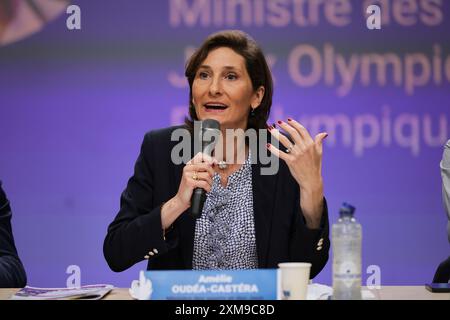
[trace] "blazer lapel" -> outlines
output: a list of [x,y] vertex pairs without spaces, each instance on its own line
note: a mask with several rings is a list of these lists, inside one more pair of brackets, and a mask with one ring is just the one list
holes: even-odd
[[[176,223],[177,223],[179,227],[180,245],[182,248],[181,252],[183,259],[184,265],[186,269],[192,269],[193,248],[194,244],[194,237],[196,221],[190,214],[190,208],[180,215]],[[174,174],[175,178],[173,185],[177,189],[181,180],[184,164],[175,166]]]
[[276,191],[277,175],[261,175],[261,165],[259,161],[257,163],[252,165],[252,176],[253,198],[254,211],[255,229],[256,241],[258,260],[258,268],[265,268],[267,265],[267,257],[271,235],[272,220],[274,212],[274,204]]
[[[180,239],[181,253],[183,260],[184,265],[186,269],[192,269],[192,263],[194,242],[194,238],[196,221],[190,214],[190,209],[188,209],[180,215],[180,217],[175,221],[178,225],[179,235]],[[173,194],[177,193],[182,176],[183,170],[185,164],[173,165],[172,178],[172,186]],[[191,133],[191,149],[190,160],[193,156],[193,145],[194,141]]]

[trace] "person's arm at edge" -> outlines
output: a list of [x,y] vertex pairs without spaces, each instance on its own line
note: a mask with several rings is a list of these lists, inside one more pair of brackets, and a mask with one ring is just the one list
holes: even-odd
[[21,288],[26,285],[27,281],[26,273],[17,252],[14,241],[11,224],[11,220],[12,214],[9,202],[7,199],[0,182],[0,245],[1,243],[0,252],[0,287],[7,288]]
[[442,180],[442,188],[443,200],[445,209],[448,216],[448,223],[447,227],[448,237],[450,243],[450,140],[448,140],[444,148],[442,160],[440,164]]
[[[310,278],[312,279],[319,274],[326,264],[329,258],[329,250],[330,246],[329,233],[329,229],[328,208],[326,200],[324,196],[322,199],[321,212],[321,219],[317,228],[310,228],[308,225],[302,210],[301,206],[297,205],[300,203],[300,199],[296,197],[295,206],[301,210],[299,211],[295,209],[293,234],[291,240],[290,256],[292,261],[299,261],[310,262],[312,265],[310,273]],[[299,195],[301,198],[301,191]]]
[[[134,174],[129,180],[126,188],[121,195],[120,210],[113,222],[109,226],[107,234],[104,241],[103,249],[105,258],[108,264],[113,271],[118,272],[125,270],[137,263],[145,259],[149,252],[155,249],[158,253],[157,256],[163,254],[177,245],[177,240],[176,233],[172,232],[165,234],[161,213],[162,203],[152,208],[153,196],[153,174],[151,165],[154,148],[152,141],[152,132],[145,134],[144,140],[141,147],[141,151],[135,165]],[[170,210],[169,204],[173,202],[169,200],[164,205],[165,210]],[[155,255],[148,258],[153,259]]]

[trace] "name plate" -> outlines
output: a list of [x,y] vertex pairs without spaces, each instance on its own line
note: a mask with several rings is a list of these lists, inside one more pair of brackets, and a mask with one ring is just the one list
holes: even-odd
[[218,300],[277,300],[277,280],[278,274],[276,269],[255,269],[253,270],[218,270],[214,271],[210,270],[206,271],[189,270],[169,271],[147,271],[141,273],[140,282],[140,287],[149,289],[146,295],[142,295],[140,299],[163,300]]

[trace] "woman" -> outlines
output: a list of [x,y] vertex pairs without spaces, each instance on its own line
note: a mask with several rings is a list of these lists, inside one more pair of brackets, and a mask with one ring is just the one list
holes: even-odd
[[[224,133],[226,129],[265,129],[287,149],[281,150],[267,143],[268,150],[281,159],[278,171],[273,175],[260,175],[260,161],[251,161],[257,154],[252,154],[247,144],[233,146],[232,151],[246,154],[244,163],[215,164],[226,158],[227,144],[234,143],[223,138],[223,155],[218,159],[199,153],[185,164],[175,165],[171,159],[171,151],[176,142],[171,141],[171,133],[181,126],[152,131],[146,134],[135,167],[135,171],[121,197],[121,209],[109,228],[104,244],[104,255],[112,270],[121,271],[144,259],[148,259],[148,269],[213,269],[276,268],[280,261],[308,261],[312,263],[311,277],[317,275],[327,262],[329,246],[327,209],[323,194],[321,171],[322,143],[327,133],[321,133],[313,140],[304,127],[292,119],[278,122],[279,126],[290,135],[291,141],[276,128],[266,126],[272,101],[272,78],[264,56],[255,41],[242,31],[223,31],[209,36],[187,63],[186,74],[190,88],[190,118],[183,127],[192,129],[194,120],[216,119]],[[193,190],[198,187],[207,191],[207,197],[201,217],[196,220],[188,214]]]

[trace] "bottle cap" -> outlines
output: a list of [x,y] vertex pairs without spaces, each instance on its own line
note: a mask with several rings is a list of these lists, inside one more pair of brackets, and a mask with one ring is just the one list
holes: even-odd
[[355,211],[355,207],[346,202],[344,202],[341,207],[339,212],[341,217],[344,216],[353,216]]

